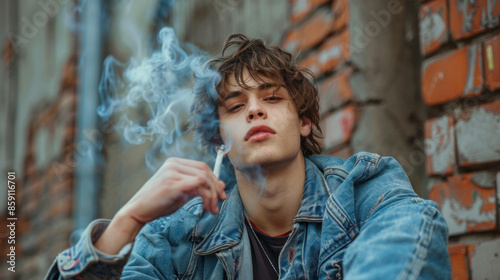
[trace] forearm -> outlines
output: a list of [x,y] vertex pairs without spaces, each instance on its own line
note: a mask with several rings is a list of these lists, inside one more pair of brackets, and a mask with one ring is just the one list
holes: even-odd
[[113,255],[118,254],[123,247],[128,244],[133,242],[135,238],[143,226],[143,224],[140,224],[125,213],[119,211],[116,215],[103,233],[94,245],[96,249],[106,254]]

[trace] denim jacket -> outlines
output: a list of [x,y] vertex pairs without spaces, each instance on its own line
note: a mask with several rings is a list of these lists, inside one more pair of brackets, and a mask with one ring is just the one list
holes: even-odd
[[[413,190],[405,172],[393,158],[367,153],[358,153],[347,160],[324,156],[312,156],[305,159],[306,177],[300,209],[295,217],[292,230],[279,258],[279,279],[451,279],[451,267],[447,248],[448,230],[435,202],[419,198]],[[146,225],[135,239],[135,243],[127,245],[118,255],[112,256],[100,252],[92,245],[106,228],[108,221],[98,220],[90,225],[77,244],[58,255],[48,274],[46,279],[116,279],[121,277],[127,279],[253,279],[252,261],[250,244],[244,222],[244,212],[237,186],[228,191],[228,198],[220,204],[220,214],[214,215],[204,212],[201,199],[193,199],[172,215],[160,218]]]

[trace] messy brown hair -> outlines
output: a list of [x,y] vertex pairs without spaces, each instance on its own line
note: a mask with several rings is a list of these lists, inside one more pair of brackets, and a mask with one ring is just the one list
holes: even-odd
[[[270,79],[287,89],[297,109],[300,118],[305,117],[311,120],[312,128],[311,133],[305,137],[301,137],[301,149],[304,155],[307,156],[320,153],[321,147],[317,139],[321,138],[321,129],[319,125],[320,118],[319,113],[318,94],[313,73],[307,69],[298,67],[293,56],[277,46],[268,46],[262,39],[251,39],[241,34],[233,34],[226,39],[222,52],[221,57],[213,59],[207,62],[207,67],[218,73],[216,81],[207,77],[214,77],[206,72],[201,75],[195,75],[195,102],[193,106],[193,112],[195,116],[195,127],[205,144],[218,144],[220,138],[218,127],[207,123],[210,117],[218,119],[217,107],[230,77],[234,74],[237,83],[244,88],[248,88],[243,79],[244,69],[248,70],[250,76],[256,81],[260,81],[264,78]],[[206,87],[207,81],[213,81],[208,83],[215,87],[215,93],[210,93],[210,86]]]

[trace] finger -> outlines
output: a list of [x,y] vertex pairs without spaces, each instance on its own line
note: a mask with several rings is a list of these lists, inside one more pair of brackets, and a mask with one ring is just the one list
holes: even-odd
[[202,176],[197,176],[181,175],[182,184],[183,184],[182,188],[182,192],[188,192],[196,194],[202,197],[204,209],[211,212],[215,214],[218,212],[218,195],[216,190],[216,186],[209,181],[208,181]]
[[203,195],[203,199],[207,201],[208,207],[208,211],[212,212],[213,214],[217,214],[218,212],[218,198],[217,189],[216,185],[212,184],[208,184],[208,188],[202,188],[198,191]]
[[[206,174],[208,180],[209,174],[210,173],[214,174],[213,173],[207,166],[206,169],[200,166],[196,167],[196,166],[180,164],[176,164],[169,168],[170,171],[174,171],[184,175],[197,176],[201,174]],[[211,181],[213,179],[211,178],[210,178]]]
[[210,169],[206,163],[201,161],[194,160],[181,158],[170,158],[163,164],[175,166],[189,166],[198,169],[203,169],[207,168]]
[[217,192],[219,199],[224,200],[227,198],[227,195],[225,191],[225,187],[226,187],[224,182],[219,180],[217,183]]
[[211,196],[212,207],[211,211],[214,215],[218,213],[219,209],[218,208],[218,195],[216,187],[214,186],[212,189],[212,198]]
[[[190,187],[193,188],[199,185],[201,187],[208,188],[211,193],[203,197],[210,197],[211,203],[211,209],[217,212],[218,204],[218,199],[224,200],[227,198],[227,194],[225,192],[225,183],[215,177],[210,170],[209,174],[201,172],[188,172],[194,170],[188,167],[181,173],[182,178],[184,178],[185,182],[191,185]],[[193,177],[196,178],[198,179],[193,179]]]
[[[193,161],[189,160],[185,162],[184,161],[180,161],[170,167],[172,171],[176,171],[184,175],[201,176],[205,176],[206,180],[211,182],[213,184],[218,186],[219,179],[215,175],[211,169],[203,162]],[[216,189],[219,191],[219,188]]]

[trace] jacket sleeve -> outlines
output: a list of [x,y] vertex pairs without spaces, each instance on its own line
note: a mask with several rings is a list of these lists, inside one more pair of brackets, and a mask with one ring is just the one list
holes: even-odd
[[94,247],[94,244],[104,231],[109,223],[109,220],[97,220],[89,225],[76,245],[59,254],[49,270],[45,279],[152,279],[174,279],[175,273],[172,261],[173,251],[170,245],[158,227],[165,226],[164,222],[154,221],[145,225],[135,239],[134,244],[128,244],[116,255],[108,255],[101,252]]
[[93,245],[102,234],[109,223],[109,220],[100,219],[91,223],[84,232],[76,245],[60,253],[50,268],[45,278],[49,280],[62,279],[119,279],[123,269],[129,257],[133,244],[128,244],[116,255],[109,255],[99,251]]
[[357,164],[348,178],[344,183],[351,187],[353,195],[352,200],[353,209],[349,213],[357,232],[351,243],[345,250],[342,260],[345,279],[451,279],[451,266],[447,247],[448,235],[448,230],[444,219],[441,215],[435,202],[419,198],[412,188],[409,180],[401,166],[391,157],[379,157],[375,159],[368,157],[364,159],[357,159]]

